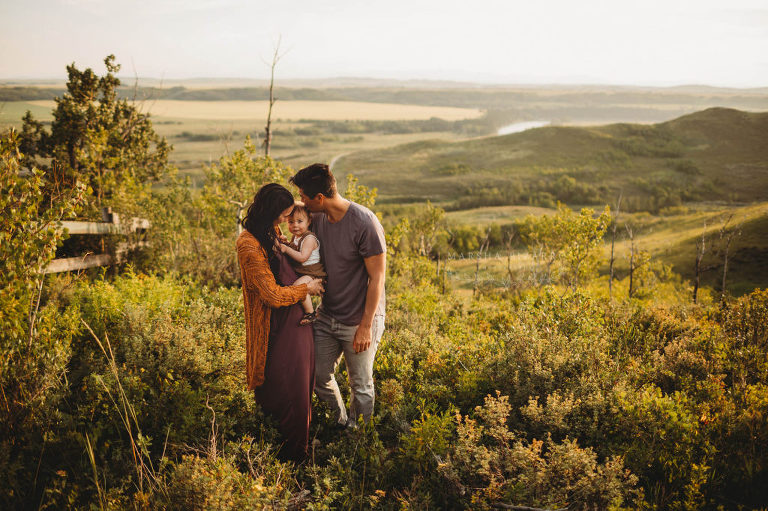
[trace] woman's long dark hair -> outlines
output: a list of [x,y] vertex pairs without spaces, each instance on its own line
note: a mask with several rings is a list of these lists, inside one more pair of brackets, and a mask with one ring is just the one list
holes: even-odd
[[276,237],[274,225],[275,220],[280,216],[282,212],[294,204],[294,199],[290,191],[277,183],[270,183],[263,186],[257,191],[245,217],[242,221],[242,226],[257,239],[266,252],[270,267],[278,283],[280,283],[279,274],[279,261],[274,252],[273,248]]

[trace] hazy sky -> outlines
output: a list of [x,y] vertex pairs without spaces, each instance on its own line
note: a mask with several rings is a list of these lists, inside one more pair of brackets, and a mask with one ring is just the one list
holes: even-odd
[[355,77],[438,79],[502,83],[598,83],[652,85],[703,84],[742,87],[768,86],[768,0],[376,0],[253,0],[0,0],[0,78],[65,78],[65,65],[71,62],[103,72],[102,58],[112,52],[123,66],[121,74],[163,78],[214,77],[266,78],[269,70],[265,64],[279,35],[286,53],[277,70],[278,78]]

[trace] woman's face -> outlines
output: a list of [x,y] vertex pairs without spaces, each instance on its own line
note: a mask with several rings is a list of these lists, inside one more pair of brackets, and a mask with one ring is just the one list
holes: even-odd
[[274,224],[276,226],[287,221],[288,218],[293,209],[293,205],[291,205],[291,206],[284,210],[278,217],[275,221]]

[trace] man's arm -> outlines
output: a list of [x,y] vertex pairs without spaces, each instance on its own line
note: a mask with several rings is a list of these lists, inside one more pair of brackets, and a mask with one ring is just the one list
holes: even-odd
[[386,254],[382,253],[377,255],[364,258],[364,263],[369,276],[369,280],[367,289],[365,306],[362,319],[356,331],[353,343],[353,348],[356,353],[365,351],[370,347],[372,340],[372,329],[373,319],[381,298],[384,289],[386,269]]

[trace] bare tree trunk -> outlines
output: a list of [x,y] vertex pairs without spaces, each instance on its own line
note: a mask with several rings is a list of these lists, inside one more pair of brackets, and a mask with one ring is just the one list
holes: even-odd
[[614,264],[615,258],[614,253],[615,243],[617,224],[620,212],[620,207],[622,198],[622,194],[620,192],[617,202],[616,212],[615,216],[613,220],[612,231],[611,248],[611,252],[609,266],[609,299],[613,300],[612,299],[612,284],[614,277]]
[[507,251],[507,274],[509,281],[509,288],[513,288],[513,273],[512,269],[511,260],[513,241],[517,233],[513,231],[508,236],[505,243]]
[[446,290],[447,269],[447,260],[446,260],[443,265],[443,272],[441,286],[441,290],[443,295],[445,294]]
[[274,75],[276,66],[282,56],[279,54],[280,44],[280,38],[275,46],[270,68],[271,74],[269,90],[269,104],[267,120],[265,131],[264,147],[265,151],[265,156],[270,156],[271,143],[272,139],[271,119],[273,107],[277,100],[274,96]]
[[634,263],[635,249],[634,236],[632,228],[627,224],[626,228],[630,241],[630,253],[629,276],[629,284],[628,297],[632,298],[634,290],[633,283],[634,274],[635,268]]
[[478,251],[476,262],[476,267],[473,286],[473,297],[476,294],[478,285],[479,270],[480,262],[482,255],[484,251],[487,247],[491,230],[490,227],[487,231],[486,236]]
[[479,268],[481,255],[479,251],[478,254],[476,261],[476,266],[473,285],[473,295],[474,297],[477,291],[478,282]]
[[725,302],[726,292],[726,280],[728,265],[729,247],[726,245],[723,262],[723,268],[721,288],[721,302]]
[[706,251],[706,239],[705,235],[706,229],[706,223],[705,225],[701,237],[696,246],[697,250],[695,263],[695,267],[693,297],[693,303],[696,304],[698,297],[698,292],[700,285],[700,281],[702,270],[702,261]]
[[721,238],[725,237],[725,245],[723,249],[723,269],[721,287],[721,302],[725,302],[726,296],[726,282],[729,258],[730,246],[735,237],[741,235],[741,230],[740,225],[729,232],[726,229],[733,215],[731,215],[726,222],[721,230]]

